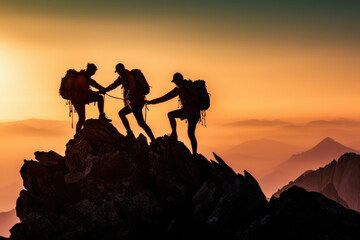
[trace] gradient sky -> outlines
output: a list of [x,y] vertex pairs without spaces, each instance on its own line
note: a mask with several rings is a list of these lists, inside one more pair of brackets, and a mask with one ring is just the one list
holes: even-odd
[[[67,102],[58,95],[60,82],[67,69],[74,68],[78,70],[85,68],[88,62],[93,62],[99,67],[94,79],[103,86],[111,84],[117,77],[114,70],[116,64],[121,61],[128,68],[140,68],[148,79],[151,89],[148,99],[157,97],[175,88],[170,81],[174,72],[181,72],[186,78],[206,80],[211,97],[211,106],[207,113],[207,128],[198,126],[196,133],[200,152],[209,158],[213,151],[221,155],[241,142],[265,137],[308,148],[329,136],[359,150],[360,143],[357,138],[360,128],[345,123],[342,130],[336,125],[323,126],[315,131],[312,127],[292,125],[301,119],[327,119],[350,118],[360,120],[360,43],[360,1],[308,0],[291,1],[191,0],[174,1],[170,0],[159,1],[83,0],[0,0],[0,121],[14,121],[31,118],[69,120]],[[20,128],[17,133],[2,131],[0,167],[1,187],[21,180],[18,172],[24,158],[32,158],[32,152],[54,150],[62,154],[65,150],[65,144],[75,131],[68,124],[68,133],[51,138],[40,135],[36,138],[27,136]],[[157,137],[169,132],[167,112],[178,108],[177,98],[166,103],[151,106],[147,121]],[[243,128],[235,125],[230,128],[228,124],[251,118],[262,119],[279,119],[291,122],[290,128],[278,132],[264,127]],[[105,111],[120,132],[126,133],[116,113],[123,107],[123,102],[105,97]],[[179,126],[179,139],[189,146],[184,120]],[[97,108],[91,103],[87,108],[87,118],[98,117]],[[231,166],[237,166],[237,171],[243,171],[244,163],[226,159]],[[129,116],[130,123],[137,135],[141,132],[134,123],[134,116]],[[115,89],[110,95],[121,96],[121,89]]]
[[[82,69],[89,62],[95,63],[99,69],[94,78],[105,87],[117,78],[113,68],[119,62],[123,62],[127,68],[141,68],[152,87],[148,99],[160,96],[175,87],[170,81],[173,73],[179,71],[188,79],[206,79],[211,98],[211,108],[208,112],[209,121],[229,121],[240,118],[290,118],[307,117],[311,118],[344,117],[358,118],[360,67],[360,1],[207,1],[203,0],[193,1],[101,1],[1,0],[0,5],[0,107],[3,111],[0,120],[13,120],[29,118],[68,119],[65,101],[57,94],[61,78],[69,68]],[[150,120],[166,121],[166,112],[175,108],[178,103],[174,100],[163,105],[151,106]],[[107,98],[105,109],[110,118],[117,118],[117,111],[123,106],[121,102]],[[97,109],[92,105],[88,107],[89,117],[97,117]],[[109,94],[120,96],[120,89]]]

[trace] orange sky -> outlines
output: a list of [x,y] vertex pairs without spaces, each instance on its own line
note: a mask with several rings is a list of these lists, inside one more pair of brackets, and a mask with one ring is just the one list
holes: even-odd
[[[175,88],[170,81],[174,72],[180,71],[186,78],[206,80],[211,97],[211,106],[207,113],[207,127],[197,127],[197,135],[200,140],[199,151],[219,151],[243,141],[266,135],[262,133],[255,135],[247,131],[240,132],[225,128],[224,124],[234,122],[240,119],[279,119],[302,123],[314,119],[360,118],[358,111],[359,99],[360,59],[359,32],[356,7],[332,5],[296,6],[286,3],[276,6],[241,6],[235,1],[225,1],[231,5],[220,5],[214,1],[207,5],[194,3],[193,8],[188,8],[191,4],[186,1],[180,4],[161,6],[157,0],[150,6],[143,3],[145,7],[120,4],[116,1],[101,6],[92,1],[56,2],[37,0],[31,4],[20,1],[0,5],[0,107],[2,111],[0,121],[20,120],[31,118],[69,120],[68,108],[58,92],[61,79],[68,68],[83,69],[89,61],[95,63],[99,69],[93,78],[105,87],[118,78],[114,71],[116,63],[121,62],[128,68],[141,68],[152,88],[148,100],[157,97]],[[147,120],[156,137],[171,132],[166,113],[178,107],[177,98],[162,104],[149,106]],[[119,121],[117,113],[123,106],[122,101],[105,97],[105,111],[111,119]],[[91,103],[87,108],[87,118],[98,118],[98,108]],[[185,129],[186,125],[183,121],[179,126],[182,141],[188,144]],[[133,118],[130,114],[129,119],[132,127],[139,133]],[[121,90],[117,89],[109,93],[121,97]],[[312,144],[327,136],[316,136]],[[117,124],[119,131],[125,133],[123,125]]]
[[[90,61],[99,67],[94,79],[103,86],[111,84],[117,77],[114,70],[116,64],[121,61],[128,68],[141,68],[152,88],[147,99],[158,97],[175,87],[170,81],[174,72],[181,72],[186,78],[206,80],[211,97],[211,105],[207,113],[207,127],[199,126],[196,133],[199,144],[199,152],[210,158],[213,151],[221,156],[240,143],[265,138],[294,145],[306,151],[327,136],[355,149],[360,149],[360,122],[339,123],[335,121],[315,127],[307,122],[312,120],[348,118],[359,121],[360,83],[360,4],[356,1],[317,0],[285,1],[196,0],[168,1],[156,0],[151,1],[139,0],[126,1],[118,0],[97,1],[87,0],[58,1],[38,0],[5,0],[0,3],[0,122],[15,121],[32,118],[69,121],[68,108],[58,93],[60,82],[67,69],[74,68],[80,71]],[[56,128],[61,134],[34,136],[15,124],[16,133],[0,130],[0,189],[21,182],[19,172],[23,159],[33,159],[33,152],[54,150],[64,155],[65,144],[75,131],[68,122]],[[166,113],[177,108],[177,98],[162,104],[149,106],[147,121],[156,137],[171,132]],[[117,113],[123,106],[122,101],[105,97],[105,112],[120,132],[124,134],[125,130],[119,120]],[[284,126],[228,125],[242,119],[281,120],[288,122]],[[247,163],[237,157],[224,160],[238,172],[242,172]],[[183,120],[179,125],[179,140],[190,146],[186,133],[186,124]],[[90,103],[87,107],[87,118],[98,118],[98,108]],[[7,205],[0,206],[0,212],[15,207],[15,193]],[[130,115],[129,120],[136,135],[142,132],[135,124],[134,117]],[[260,176],[256,170],[269,168],[265,163],[251,171],[256,177]],[[120,97],[120,88],[109,93]]]
[[[3,111],[0,120],[15,120],[35,117],[49,119],[67,119],[67,110],[64,100],[59,97],[58,90],[61,78],[69,68],[82,69],[89,62],[95,63],[99,69],[94,78],[101,84],[107,87],[116,77],[114,66],[119,62],[123,62],[127,68],[141,68],[152,87],[149,99],[160,96],[175,87],[169,80],[175,71],[182,72],[185,77],[193,79],[205,79],[211,94],[211,107],[208,113],[210,122],[229,121],[240,118],[293,118],[360,117],[356,110],[358,103],[360,46],[346,36],[337,40],[310,30],[303,35],[291,35],[291,30],[268,29],[264,26],[256,26],[226,22],[209,21],[208,25],[200,17],[196,19],[186,18],[182,19],[170,18],[166,22],[159,16],[151,18],[111,17],[73,17],[12,10],[3,13],[0,17],[0,106]],[[177,107],[176,99],[171,102],[157,106],[151,106],[150,120],[164,121],[167,111]],[[120,101],[107,100],[106,111],[111,118],[117,118],[117,111],[123,106]],[[97,113],[95,107],[88,107],[89,115],[95,117]],[[114,90],[112,95],[120,95],[120,90]]]

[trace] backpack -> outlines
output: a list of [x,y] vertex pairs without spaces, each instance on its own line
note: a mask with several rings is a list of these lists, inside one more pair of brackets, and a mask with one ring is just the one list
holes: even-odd
[[136,88],[141,94],[145,95],[149,94],[150,90],[149,84],[148,83],[146,79],[140,69],[134,69],[130,71],[133,75],[135,80]]
[[62,78],[60,87],[59,92],[60,96],[65,99],[68,100],[72,100],[73,97],[76,96],[79,90],[83,90],[87,88],[89,86],[85,86],[86,84],[86,80],[85,71],[83,70],[79,72],[73,69],[69,69],[68,71],[67,69],[66,75]]
[[73,69],[69,69],[68,71],[67,69],[66,75],[62,78],[60,87],[59,92],[60,96],[65,99],[68,100],[70,100],[72,95],[72,90],[75,80],[76,77],[78,73],[77,71]]
[[199,106],[201,111],[206,110],[209,108],[210,104],[210,99],[209,94],[206,87],[206,84],[204,80],[197,80],[193,82],[193,84],[196,90],[199,94]]

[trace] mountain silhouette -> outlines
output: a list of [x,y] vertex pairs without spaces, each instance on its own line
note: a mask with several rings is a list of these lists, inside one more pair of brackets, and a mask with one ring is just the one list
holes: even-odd
[[360,123],[359,121],[355,121],[342,118],[344,119],[337,119],[332,121],[320,120],[312,121],[306,124],[306,126],[313,126],[318,127],[322,126],[337,125],[359,125]]
[[25,137],[23,136],[37,137],[42,136],[51,137],[51,136],[55,137],[61,135],[65,135],[70,132],[69,127],[69,122],[63,121],[50,120],[38,119],[27,119],[27,120],[8,122],[4,122],[0,123],[0,136],[6,137],[10,136],[20,136]]
[[237,170],[245,169],[253,173],[254,176],[261,177],[269,173],[269,169],[274,167],[290,157],[293,153],[299,151],[301,147],[273,140],[264,138],[260,139],[254,140],[244,142],[224,152],[222,156],[230,162],[232,167]]
[[84,127],[67,145],[64,157],[52,151],[35,153],[35,160],[25,160],[20,172],[26,190],[22,190],[17,201],[16,212],[21,221],[12,227],[10,239],[192,239],[339,239],[348,239],[352,237],[360,238],[360,213],[348,209],[318,193],[310,192],[295,186],[282,193],[279,198],[274,197],[268,202],[255,179],[246,171],[242,174],[237,174],[218,156],[214,154],[215,160],[208,160],[200,154],[195,158],[184,144],[167,137],[158,138],[149,146],[144,136],[140,135],[135,141],[131,141],[120,134],[113,125],[105,121],[90,119],[84,123]]
[[294,179],[308,170],[315,170],[329,163],[333,160],[338,158],[345,153],[349,152],[353,152],[358,153],[358,151],[347,147],[339,143],[331,138],[327,137],[321,141],[315,146],[307,151],[292,156],[286,161],[282,163],[275,167],[273,171],[267,175],[262,179],[262,187],[266,195],[270,196],[274,193],[280,188],[285,185],[290,181]]
[[0,187],[0,200],[1,212],[4,212],[14,208],[15,207],[14,203],[15,203],[18,196],[20,190],[23,189],[22,185],[23,184],[19,181]]
[[17,218],[15,209],[12,209],[12,210],[5,212],[1,212],[0,215],[0,235],[7,237],[10,235],[9,229],[16,223],[19,222],[19,219]]
[[295,180],[282,188],[282,189],[273,195],[278,196],[287,189],[295,185],[304,188],[309,191],[314,191],[319,192],[348,208],[350,208],[360,212],[360,155],[353,153],[346,153],[337,160],[339,161],[333,161],[324,167],[320,168],[315,171],[311,171],[306,174],[300,176]]
[[319,164],[325,164],[329,162],[329,157],[335,156],[347,152],[359,152],[351,148],[345,146],[341,144],[329,137],[327,137],[320,142],[313,148],[305,152],[291,156],[290,159],[280,165],[280,167],[284,167],[299,163],[309,165],[310,167],[315,166]]
[[277,120],[266,120],[252,119],[248,119],[246,120],[242,120],[234,122],[227,124],[227,126],[237,126],[256,127],[269,127],[282,126],[288,124],[287,122],[281,120],[275,119]]
[[299,150],[300,147],[273,140],[262,138],[262,139],[247,141],[240,144],[228,150],[228,154],[232,154],[237,155],[237,154],[244,155],[261,158],[278,158],[278,156],[286,156],[290,157],[294,151]]

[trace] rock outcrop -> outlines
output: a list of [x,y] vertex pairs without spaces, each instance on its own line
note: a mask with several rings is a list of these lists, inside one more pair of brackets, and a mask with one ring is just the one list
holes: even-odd
[[360,214],[345,208],[320,194],[307,192],[299,188],[292,188],[285,192],[278,198],[273,198],[268,202],[255,179],[245,170],[244,175],[235,173],[221,158],[214,154],[215,160],[209,161],[201,155],[194,158],[184,144],[165,137],[159,138],[148,147],[145,136],[141,135],[131,143],[109,123],[97,120],[87,120],[84,125],[84,129],[67,144],[67,149],[64,157],[54,152],[35,152],[35,161],[25,161],[20,172],[26,189],[21,191],[17,203],[16,212],[21,221],[12,228],[10,239],[151,239],[272,239],[291,236],[295,239],[339,239],[348,239],[349,234],[360,237]]
[[358,151],[354,149],[345,146],[336,141],[331,138],[327,137],[320,142],[312,148],[304,152],[297,154],[292,155],[290,158],[276,167],[275,167],[273,171],[264,177],[261,181],[261,185],[266,196],[271,196],[281,188],[300,175],[306,171],[311,170],[315,170],[325,165],[330,163],[332,160],[337,159],[344,154],[350,152],[354,153],[358,153]]
[[353,209],[360,212],[360,155],[353,153],[346,153],[339,158],[338,161],[333,161],[329,164],[315,171],[309,171],[299,177],[278,191],[274,196],[279,196],[281,192],[283,192],[291,187],[295,185],[304,188],[308,191],[320,192],[329,198],[343,205],[344,207]]

